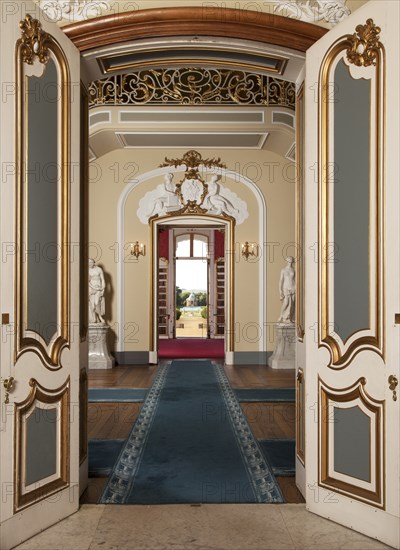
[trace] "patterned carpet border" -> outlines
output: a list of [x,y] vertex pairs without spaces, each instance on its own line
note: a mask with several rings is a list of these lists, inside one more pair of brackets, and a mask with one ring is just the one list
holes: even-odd
[[285,501],[278,484],[271,470],[268,465],[260,448],[251,430],[234,391],[231,387],[223,369],[220,365],[213,363],[216,375],[228,413],[234,433],[250,478],[252,482],[254,492],[259,503],[282,503]]
[[159,370],[151,387],[143,405],[140,413],[124,446],[116,463],[102,495],[98,503],[106,503],[123,504],[128,496],[135,479],[135,475],[139,467],[144,450],[146,442],[158,405],[161,392],[164,386],[167,374],[170,364],[159,366]]

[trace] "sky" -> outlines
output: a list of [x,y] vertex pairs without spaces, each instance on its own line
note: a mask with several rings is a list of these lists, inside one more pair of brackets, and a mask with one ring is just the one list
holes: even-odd
[[207,287],[207,261],[201,260],[176,260],[176,285],[182,289],[191,290],[202,290],[206,291]]

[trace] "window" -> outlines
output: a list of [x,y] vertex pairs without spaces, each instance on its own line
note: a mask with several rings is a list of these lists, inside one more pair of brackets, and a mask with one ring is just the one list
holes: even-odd
[[176,237],[176,245],[175,254],[177,258],[206,258],[208,255],[208,237],[198,234],[184,234]]

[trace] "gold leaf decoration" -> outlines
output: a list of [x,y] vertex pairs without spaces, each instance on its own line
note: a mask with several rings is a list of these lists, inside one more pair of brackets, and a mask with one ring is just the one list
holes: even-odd
[[185,68],[165,68],[145,69],[118,75],[111,75],[106,78],[94,81],[89,86],[90,107],[102,105],[143,105],[149,103],[155,105],[177,104],[182,105],[245,105],[278,106],[295,109],[295,84],[284,80],[265,75],[236,70],[198,67],[187,67]]
[[[226,164],[222,162],[220,157],[203,159],[200,153],[194,150],[189,150],[184,154],[182,158],[176,158],[170,159],[166,157],[164,163],[160,164],[160,168],[170,166],[176,168],[183,165],[187,167],[183,179],[176,184],[175,193],[179,198],[182,207],[176,211],[167,213],[167,215],[198,214],[205,214],[209,211],[202,206],[208,193],[208,184],[205,182],[200,173],[200,167],[213,169],[218,168],[226,168]],[[185,198],[182,187],[191,181],[195,181],[199,182],[197,194],[198,195],[196,199]]]
[[[188,169],[193,169],[193,173],[199,172],[196,170],[199,166],[203,166],[207,168],[216,168],[214,167],[226,168],[226,164],[222,163],[220,157],[217,158],[205,159],[202,158],[201,154],[194,150],[190,150],[184,154],[182,158],[177,159],[171,159],[165,158],[165,162],[160,165],[160,167],[172,166],[176,168],[177,167],[185,164]],[[190,170],[187,171],[188,177],[194,177],[189,174]]]
[[31,15],[27,14],[24,20],[19,23],[22,34],[21,38],[18,40],[17,45],[20,48],[22,60],[27,64],[32,65],[36,55],[40,62],[44,64],[48,62],[49,56],[47,43],[49,42],[49,35],[44,31],[43,31],[41,23],[37,19],[33,19]]
[[372,19],[368,19],[365,25],[359,25],[356,27],[356,31],[351,38],[351,44],[347,50],[347,58],[349,62],[358,66],[365,66],[363,67],[375,66],[378,58],[379,58],[379,50],[383,48],[379,34],[381,31],[380,27],[375,25]]

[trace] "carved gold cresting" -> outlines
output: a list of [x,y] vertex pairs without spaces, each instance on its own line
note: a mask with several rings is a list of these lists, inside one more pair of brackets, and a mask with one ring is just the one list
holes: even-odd
[[199,176],[198,168],[201,166],[208,168],[218,167],[222,168],[226,168],[225,164],[221,162],[221,158],[203,159],[200,153],[194,150],[191,150],[185,153],[181,159],[171,159],[165,158],[165,162],[160,165],[160,167],[172,166],[177,167],[181,165],[185,165],[189,169],[184,173],[187,178]]
[[362,66],[367,67],[372,65],[375,66],[379,55],[379,50],[383,47],[381,42],[379,41],[380,37],[381,28],[375,25],[372,19],[368,19],[365,25],[359,25],[356,27],[356,31],[351,38],[351,44],[347,49],[347,58],[349,62],[358,66]]
[[24,20],[19,23],[22,35],[18,42],[20,48],[22,61],[32,66],[35,56],[37,56],[40,62],[46,64],[49,59],[49,53],[48,49],[49,35],[44,31],[43,31],[41,23],[37,19],[33,19],[31,15],[27,14]]
[[[170,159],[166,157],[164,162],[159,167],[165,167],[170,166],[176,168],[185,164],[186,170],[183,179],[176,184],[176,195],[178,196],[182,206],[179,210],[172,212],[168,212],[167,215],[194,214],[204,214],[209,211],[202,207],[204,200],[208,193],[208,185],[201,176],[200,171],[200,167],[207,168],[226,168],[226,164],[222,163],[220,158],[203,159],[200,153],[194,150],[190,150],[184,154],[182,158]],[[190,180],[198,180],[202,186],[202,191],[199,200],[187,200],[186,203],[182,191],[182,186],[184,182]],[[224,217],[230,218],[230,216],[224,214]]]

